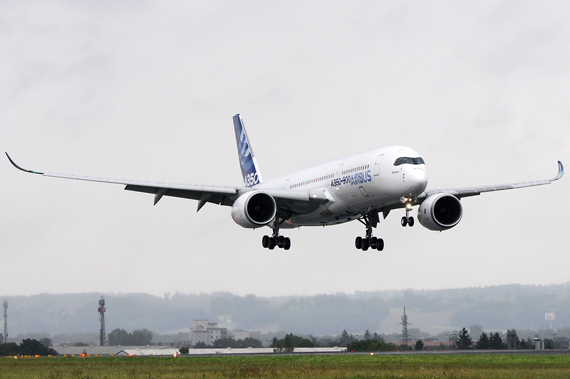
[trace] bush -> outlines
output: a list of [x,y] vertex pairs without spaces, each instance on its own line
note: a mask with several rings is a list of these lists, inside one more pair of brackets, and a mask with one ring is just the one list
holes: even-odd
[[424,349],[424,342],[420,339],[418,339],[415,344],[415,349],[416,351],[420,351]]

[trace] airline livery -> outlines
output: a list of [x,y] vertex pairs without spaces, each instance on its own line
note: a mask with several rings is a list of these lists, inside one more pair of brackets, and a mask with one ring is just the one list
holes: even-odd
[[418,153],[409,147],[399,146],[384,147],[299,171],[267,181],[263,181],[249,140],[240,114],[233,117],[239,160],[245,186],[231,187],[181,184],[101,178],[32,171],[21,168],[6,154],[11,163],[19,170],[45,176],[125,185],[125,190],[154,194],[154,205],[164,196],[170,196],[198,200],[197,212],[207,203],[231,206],[231,216],[237,224],[245,228],[258,228],[266,226],[272,229],[272,236],[265,235],[262,239],[262,247],[272,249],[278,247],[287,250],[291,247],[291,239],[280,234],[281,229],[295,228],[303,226],[328,226],[357,220],[365,226],[365,236],[355,238],[355,247],[362,250],[375,249],[381,251],[384,247],[384,240],[373,236],[373,229],[377,227],[381,215],[385,219],[392,210],[403,209],[406,215],[401,218],[401,226],[414,226],[414,218],[409,214],[414,206],[419,205],[417,218],[421,225],[431,230],[441,231],[453,228],[460,222],[463,214],[460,200],[465,197],[474,196],[483,193],[549,184],[561,178],[564,172],[562,163],[558,161],[558,174],[553,179],[493,186],[426,190],[428,177],[425,162]]

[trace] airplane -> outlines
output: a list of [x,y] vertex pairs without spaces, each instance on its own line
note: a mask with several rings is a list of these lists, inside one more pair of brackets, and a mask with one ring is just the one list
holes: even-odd
[[414,219],[410,214],[414,206],[418,205],[417,218],[421,225],[432,231],[442,231],[452,229],[461,221],[463,214],[461,199],[483,193],[549,184],[561,178],[564,173],[563,164],[558,160],[558,172],[554,179],[490,186],[427,190],[428,178],[425,161],[415,150],[404,146],[391,146],[379,148],[302,170],[263,182],[241,115],[236,113],[233,120],[240,166],[245,186],[219,186],[195,185],[116,179],[60,174],[27,170],[17,165],[6,152],[7,157],[14,167],[25,172],[51,177],[119,184],[125,185],[125,190],[154,194],[154,206],[165,196],[198,200],[197,212],[207,203],[230,206],[232,219],[241,227],[254,229],[267,226],[272,229],[272,236],[263,235],[262,246],[271,250],[277,247],[287,250],[291,248],[291,239],[280,234],[281,229],[297,228],[303,226],[329,226],[357,220],[365,226],[365,235],[356,237],[355,247],[364,251],[370,249],[384,250],[384,240],[373,236],[373,229],[379,225],[381,213],[384,220],[393,209],[405,209],[405,215],[401,219],[401,226],[414,227]]

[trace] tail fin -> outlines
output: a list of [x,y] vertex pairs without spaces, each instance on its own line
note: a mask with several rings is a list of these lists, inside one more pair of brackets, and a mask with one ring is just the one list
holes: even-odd
[[236,114],[233,118],[233,121],[235,130],[238,152],[242,174],[244,178],[245,187],[250,187],[262,182],[261,174],[258,169],[254,154],[248,139],[246,131],[240,114]]

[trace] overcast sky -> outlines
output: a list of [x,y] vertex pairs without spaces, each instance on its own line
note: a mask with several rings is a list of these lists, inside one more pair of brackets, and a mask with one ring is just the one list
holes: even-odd
[[[60,173],[198,184],[242,185],[231,116],[241,112],[264,179],[370,149],[393,144],[407,145],[419,152],[427,163],[430,189],[517,182],[555,177],[558,159],[570,167],[570,3],[566,1],[287,1],[207,1],[0,1],[0,147],[24,168]],[[102,292],[194,293],[220,291],[264,296],[313,294],[411,288],[430,289],[509,284],[547,284],[568,282],[569,176],[549,186],[486,194],[462,200],[464,215],[458,227],[441,233],[399,226],[403,211],[395,211],[374,231],[386,244],[384,252],[355,250],[354,238],[365,233],[361,223],[286,231],[292,242],[291,251],[262,249],[261,238],[270,229],[246,230],[232,222],[230,208],[208,204],[197,214],[195,201],[165,197],[153,208],[153,195],[124,191],[121,185],[80,182],[21,173],[4,158],[0,160],[0,262],[0,296],[93,291]]]

